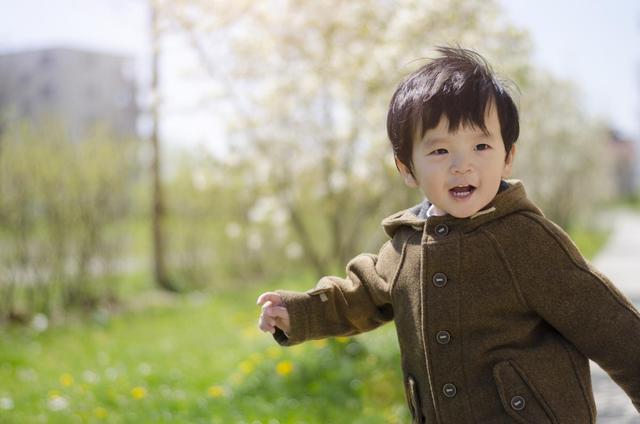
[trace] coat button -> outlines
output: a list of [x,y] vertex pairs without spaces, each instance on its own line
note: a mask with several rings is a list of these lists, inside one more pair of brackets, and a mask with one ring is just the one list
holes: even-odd
[[444,345],[449,343],[451,338],[450,334],[448,331],[442,330],[443,331],[438,331],[436,335],[436,339],[438,343]]
[[435,234],[441,237],[445,236],[448,234],[449,230],[448,226],[444,224],[439,224],[435,226]]
[[432,278],[432,280],[433,284],[437,287],[443,287],[447,284],[448,278],[445,273],[435,273]]
[[521,396],[513,396],[510,402],[511,407],[516,411],[520,411],[524,409],[525,407],[525,399]]
[[457,391],[456,386],[450,383],[448,383],[443,386],[443,391],[444,395],[448,398],[452,398],[456,395]]

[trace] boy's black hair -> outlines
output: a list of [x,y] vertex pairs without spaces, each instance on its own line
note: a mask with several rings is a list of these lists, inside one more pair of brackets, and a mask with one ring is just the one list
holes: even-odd
[[444,114],[449,122],[449,131],[457,131],[460,125],[476,127],[487,133],[484,120],[487,107],[494,101],[497,111],[505,150],[508,154],[519,135],[519,120],[517,107],[505,87],[506,81],[499,81],[488,63],[480,54],[468,49],[447,47],[438,47],[437,50],[441,55],[408,76],[398,87],[391,99],[387,119],[387,132],[392,145],[395,157],[413,172],[412,159],[413,144],[416,136],[423,137],[426,131],[436,127]]

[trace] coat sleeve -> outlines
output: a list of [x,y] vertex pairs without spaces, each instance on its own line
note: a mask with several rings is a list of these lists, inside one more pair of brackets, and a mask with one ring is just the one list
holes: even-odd
[[553,223],[542,218],[533,217],[529,219],[526,240],[511,248],[520,252],[509,255],[518,258],[511,266],[525,303],[589,358],[598,363],[629,396],[635,408],[640,412],[640,314],[630,301],[615,286],[611,281],[585,260],[567,234]]
[[276,291],[281,295],[290,316],[291,329],[287,334],[277,328],[274,337],[279,344],[287,346],[297,344],[307,340],[318,339],[334,336],[348,336],[371,330],[393,319],[393,313],[390,296],[390,289],[400,257],[400,252],[394,247],[395,243],[389,241],[381,249],[378,255],[368,254],[359,255],[350,261],[346,268],[346,278],[331,277],[321,278],[315,288],[304,293],[281,290]]

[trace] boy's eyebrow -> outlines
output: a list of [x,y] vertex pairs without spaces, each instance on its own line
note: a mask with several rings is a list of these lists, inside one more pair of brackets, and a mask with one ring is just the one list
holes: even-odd
[[[421,141],[425,144],[434,144],[440,142],[445,142],[449,140],[454,133],[448,133],[447,135],[443,135],[433,136],[429,137],[425,135]],[[480,129],[474,133],[477,136],[483,139],[490,138],[492,134],[489,131],[485,132]]]
[[425,135],[422,140],[423,143],[428,145],[446,141],[450,138],[449,135],[443,136],[428,137]]

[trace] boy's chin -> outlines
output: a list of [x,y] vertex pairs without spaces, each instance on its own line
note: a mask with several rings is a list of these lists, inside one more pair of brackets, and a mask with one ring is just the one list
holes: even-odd
[[474,215],[477,212],[469,213],[459,213],[451,212],[453,213],[448,213],[450,216],[461,219],[468,218]]
[[467,218],[473,215],[476,212],[472,211],[471,214],[469,211],[451,210],[442,209],[436,205],[433,205],[434,209],[431,212],[431,216],[449,216],[457,218]]
[[445,214],[456,218],[463,219],[468,218],[476,214],[476,213],[480,211],[475,209],[477,208],[468,209],[464,210],[466,209],[456,208],[450,208],[452,209],[444,212]]
[[450,215],[456,218],[460,218],[461,219],[465,218],[469,218],[486,209],[490,206],[488,205],[478,209],[474,208],[470,210],[462,211],[457,210],[459,211],[454,210],[447,212]]

